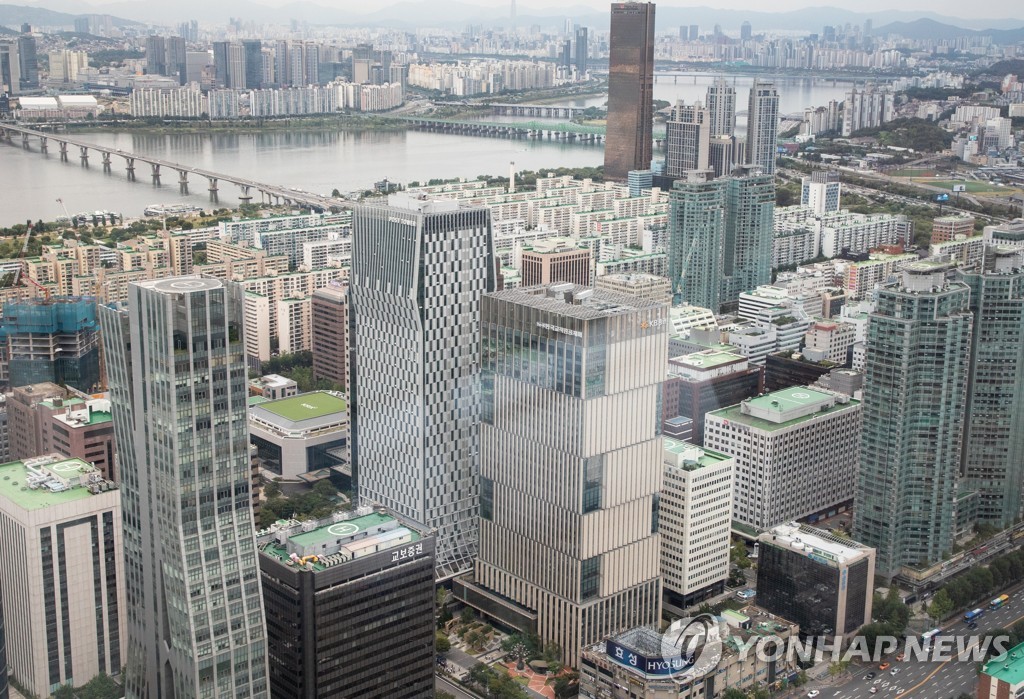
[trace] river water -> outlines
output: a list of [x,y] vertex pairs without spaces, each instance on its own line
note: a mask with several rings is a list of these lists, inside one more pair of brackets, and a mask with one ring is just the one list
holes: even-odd
[[[487,175],[507,175],[512,160],[519,170],[595,166],[604,162],[601,145],[572,145],[556,141],[512,140],[406,131],[267,131],[262,133],[157,135],[131,132],[106,133],[91,132],[78,136],[81,140],[200,168],[324,194],[364,190],[385,177],[395,182]],[[117,211],[127,217],[138,216],[149,204],[185,202],[210,206],[206,180],[192,178],[190,195],[180,194],[175,173],[164,171],[162,186],[152,186],[147,165],[137,164],[137,182],[127,181],[122,160],[114,157],[112,173],[105,174],[96,155],[86,169],[79,164],[77,149],[69,149],[69,162],[61,162],[54,143],[48,155],[40,155],[37,141],[25,152],[16,138],[15,145],[0,145],[0,225],[4,226],[30,219],[53,220],[64,214],[56,199],[61,198],[71,214],[97,210]],[[782,77],[776,80],[780,90],[780,112],[787,113],[842,97],[850,83],[828,79]],[[672,101],[702,99],[714,75],[689,73],[675,76],[658,73],[654,98]],[[738,110],[746,110],[746,95],[753,77],[730,76],[737,86]],[[237,206],[237,188],[222,182],[219,203],[223,206]],[[568,102],[576,105],[603,106],[606,96],[592,96]]]

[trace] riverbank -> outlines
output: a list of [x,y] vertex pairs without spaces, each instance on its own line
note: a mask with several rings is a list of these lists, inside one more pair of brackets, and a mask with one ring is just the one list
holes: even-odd
[[303,117],[218,120],[185,119],[181,120],[159,119],[104,119],[66,123],[66,131],[76,133],[105,132],[117,132],[126,131],[156,135],[191,133],[214,134],[240,134],[263,133],[270,131],[403,131],[409,129],[409,124],[401,119],[379,115],[367,116],[344,115],[340,114]]

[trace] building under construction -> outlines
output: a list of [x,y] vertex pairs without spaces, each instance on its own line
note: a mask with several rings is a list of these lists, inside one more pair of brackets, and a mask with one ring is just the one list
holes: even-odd
[[96,315],[96,301],[91,297],[57,297],[45,299],[35,299],[5,304],[0,325],[0,342],[6,349],[7,374],[10,387],[49,382],[72,387],[87,393],[102,387],[99,328]]

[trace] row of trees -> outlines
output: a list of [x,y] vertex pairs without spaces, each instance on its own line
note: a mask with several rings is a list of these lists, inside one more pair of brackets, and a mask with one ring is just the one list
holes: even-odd
[[975,604],[1007,586],[1024,578],[1024,550],[1017,550],[996,558],[986,567],[975,567],[949,581],[936,592],[929,607],[929,614],[933,619],[943,620],[955,611]]
[[262,529],[268,527],[279,519],[318,519],[328,516],[337,509],[337,489],[327,480],[321,480],[315,484],[310,491],[286,497],[281,491],[277,483],[271,482],[266,484],[265,489],[266,500],[259,507],[258,527]]
[[867,650],[873,653],[878,639],[882,637],[900,637],[910,619],[910,611],[906,604],[900,599],[898,588],[894,585],[889,590],[885,597],[875,594],[873,600],[873,622],[864,626],[859,633],[864,637]]

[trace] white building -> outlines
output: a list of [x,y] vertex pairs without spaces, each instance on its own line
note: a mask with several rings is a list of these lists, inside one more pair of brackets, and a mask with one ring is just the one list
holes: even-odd
[[349,415],[347,402],[341,394],[325,391],[315,391],[261,403],[249,407],[248,418],[250,441],[256,448],[257,463],[266,479],[280,478],[293,482],[308,473],[331,467],[345,467],[349,461]]
[[7,657],[11,677],[35,696],[48,696],[65,683],[80,687],[100,673],[119,675],[127,658],[126,637],[125,577],[123,567],[121,494],[116,484],[104,480],[99,471],[85,461],[53,454],[0,465],[0,557],[5,563],[0,568]]
[[640,298],[653,300],[668,304],[671,300],[671,282],[665,277],[643,273],[603,275],[595,280],[595,287],[627,294]]
[[815,362],[825,360],[842,365],[846,363],[849,350],[856,340],[856,328],[848,323],[828,321],[816,321],[806,331],[803,354],[806,358]]
[[845,251],[853,253],[866,253],[877,247],[889,245],[900,245],[913,238],[913,222],[903,215],[875,214],[863,214],[851,213],[845,210],[821,216],[821,253],[827,257],[834,257]]
[[843,107],[842,136],[849,136],[853,133],[860,130],[879,126],[893,120],[895,112],[894,94],[890,89],[873,86],[869,86],[861,89],[853,88],[847,92]]
[[855,491],[860,446],[861,404],[844,395],[801,386],[788,388],[744,401],[739,405],[709,413],[705,417],[705,446],[736,458],[736,474],[733,519],[764,530],[777,524],[827,512],[851,502]]
[[810,207],[813,212],[819,216],[829,212],[839,211],[841,202],[841,183],[837,172],[818,170],[813,172],[811,176],[802,178],[801,197],[801,205]]
[[309,296],[298,298],[292,298],[282,299],[277,302],[277,329],[278,349],[283,355],[311,349],[311,300]]
[[664,472],[659,515],[659,529],[661,533],[661,569],[667,598],[681,606],[688,606],[699,599],[722,590],[729,573],[734,470],[734,459],[730,456],[684,442],[664,438]]

